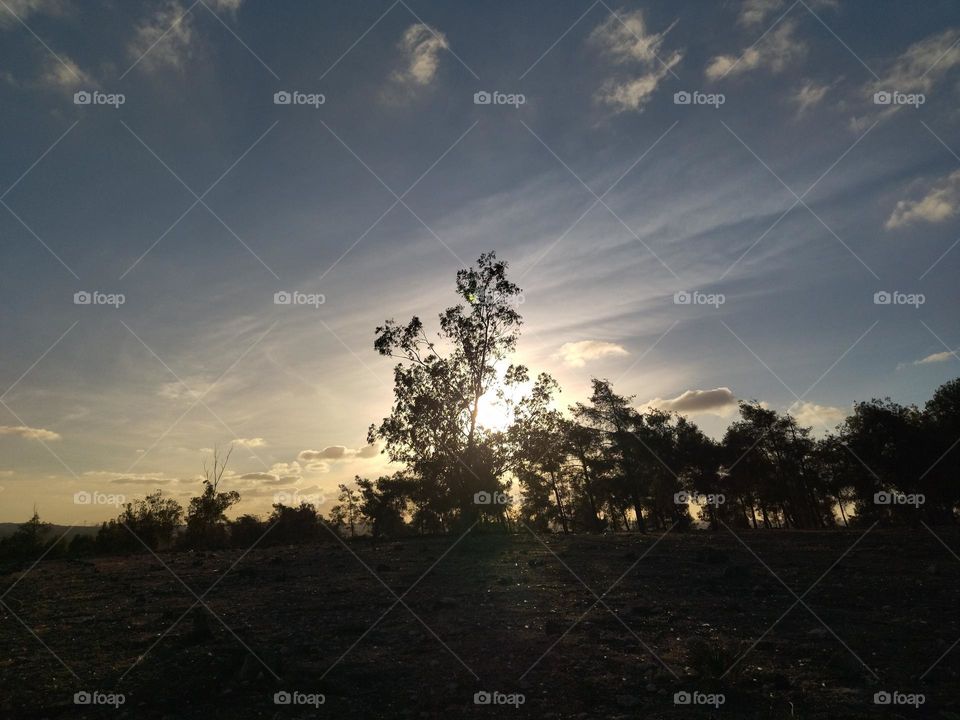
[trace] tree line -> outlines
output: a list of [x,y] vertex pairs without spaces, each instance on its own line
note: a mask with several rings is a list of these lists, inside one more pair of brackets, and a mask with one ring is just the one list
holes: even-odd
[[[380,444],[387,458],[402,469],[375,479],[356,477],[353,485],[340,484],[338,501],[324,518],[310,502],[291,507],[277,502],[266,519],[247,513],[229,521],[226,513],[242,499],[238,491],[221,489],[230,452],[214,451],[211,466],[205,464],[201,491],[185,508],[159,491],[125,505],[117,518],[104,523],[95,535],[77,535],[68,543],[53,541],[38,514],[0,543],[0,561],[23,557],[139,552],[315,542],[338,535],[385,537],[453,532],[478,525],[507,531],[525,526],[540,532],[603,532],[687,529],[697,521],[710,528],[829,528],[867,522],[940,524],[956,522],[960,498],[960,378],[940,386],[923,408],[879,398],[854,404],[851,415],[820,439],[788,412],[778,412],[756,401],[740,401],[739,416],[716,441],[683,415],[654,408],[637,409],[633,397],[617,393],[608,379],[593,378],[591,396],[561,411],[558,407],[559,384],[546,372],[532,377],[528,367],[509,363],[520,336],[519,288],[507,278],[507,264],[486,252],[473,267],[457,272],[455,287],[459,302],[439,315],[439,331],[431,335],[417,316],[403,326],[391,320],[376,328],[374,349],[394,360],[394,396],[389,415],[369,427],[368,442]],[[505,427],[486,427],[480,418],[481,400],[495,395],[508,421]]]

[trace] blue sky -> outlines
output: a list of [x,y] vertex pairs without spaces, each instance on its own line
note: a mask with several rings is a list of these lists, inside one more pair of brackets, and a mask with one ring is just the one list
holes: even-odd
[[[230,482],[246,496],[241,511],[266,512],[278,491],[318,500],[355,474],[377,474],[386,466],[365,444],[366,428],[390,407],[390,362],[372,352],[373,328],[387,317],[432,319],[450,300],[454,272],[491,248],[507,261],[525,294],[519,360],[557,375],[567,404],[585,397],[591,376],[608,377],[638,404],[682,410],[716,436],[734,416],[736,399],[758,399],[824,431],[856,401],[882,395],[919,404],[958,371],[957,270],[960,259],[960,12],[954,2],[925,3],[752,0],[676,4],[665,2],[336,2],[4,0],[0,5],[0,197],[0,497],[3,521],[21,519],[36,505],[51,520],[91,522],[116,514],[111,506],[74,504],[75,492],[139,495],[158,487],[183,499],[195,493],[203,450],[235,442]],[[275,292],[322,293],[322,305],[276,305]],[[74,304],[75,292],[123,294],[123,305]],[[323,104],[274,104],[281,91],[324,95]],[[474,103],[481,91],[523,95],[522,105]],[[99,93],[91,104],[76,104],[76,92]]]

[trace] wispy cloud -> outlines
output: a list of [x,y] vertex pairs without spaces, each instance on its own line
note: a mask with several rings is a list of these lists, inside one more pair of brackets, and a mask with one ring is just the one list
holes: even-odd
[[957,355],[954,351],[943,351],[931,354],[910,363],[902,363],[898,365],[898,369],[902,369],[909,366],[915,366],[941,363],[956,359]]
[[757,44],[746,49],[738,56],[730,55],[719,55],[712,58],[705,71],[708,80],[717,80],[727,76],[741,75],[756,70],[778,74],[805,56],[808,48],[805,42],[795,37],[796,22],[789,19],[784,21]]
[[407,28],[403,35],[399,44],[402,67],[393,73],[393,79],[400,84],[418,86],[424,86],[430,84],[436,76],[439,66],[439,58],[441,51],[450,48],[446,35],[423,23],[416,23]]
[[665,36],[676,25],[676,21],[660,33],[649,32],[641,10],[619,16],[611,15],[590,34],[589,41],[616,65],[632,69],[631,74],[621,73],[604,81],[597,96],[602,103],[612,106],[617,113],[628,110],[641,111],[661,82],[683,58],[682,51],[673,51],[664,57],[662,47]]

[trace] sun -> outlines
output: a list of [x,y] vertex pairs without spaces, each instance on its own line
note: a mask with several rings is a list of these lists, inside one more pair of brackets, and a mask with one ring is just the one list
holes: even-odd
[[490,391],[481,397],[478,406],[477,424],[485,429],[493,431],[505,431],[509,426],[511,422],[511,414],[508,409],[497,397],[495,391]]

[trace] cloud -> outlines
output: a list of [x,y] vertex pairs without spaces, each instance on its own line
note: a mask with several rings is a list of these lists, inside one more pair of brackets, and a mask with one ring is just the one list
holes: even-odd
[[2,425],[0,428],[0,435],[13,435],[28,439],[34,439],[44,441],[53,441],[60,440],[61,436],[57,433],[43,428],[35,428],[27,426],[10,426]]
[[935,223],[944,221],[956,214],[960,205],[960,171],[954,171],[929,190],[927,194],[919,200],[906,200],[898,201],[891,215],[885,223],[885,227],[889,230],[917,222],[926,222]]
[[60,16],[66,14],[69,10],[68,5],[62,0],[5,0],[4,5],[7,7],[0,7],[0,29],[20,24],[17,18],[24,21],[33,15],[39,15]]
[[358,449],[351,449],[340,445],[328,446],[321,450],[304,450],[299,453],[297,457],[300,462],[312,462],[320,460],[330,460],[335,461],[354,458],[370,458],[375,457],[379,452],[379,448],[375,443]]
[[810,80],[806,80],[796,92],[790,98],[797,106],[799,114],[803,114],[809,109],[819,104],[830,89],[831,85],[819,85]]
[[403,68],[394,72],[393,79],[401,84],[425,86],[433,80],[438,69],[440,52],[450,47],[445,35],[423,23],[416,23],[407,28],[399,44],[403,58]]
[[869,95],[878,90],[895,91],[904,93],[919,92],[928,93],[950,69],[960,64],[960,30],[948,29],[938,34],[928,37],[909,46],[907,50],[896,59],[881,78],[873,83],[865,92]]
[[887,119],[910,105],[898,104],[875,106],[873,96],[878,92],[913,94],[928,94],[935,88],[949,71],[960,64],[960,30],[948,29],[912,44],[887,66],[879,79],[869,81],[862,88],[863,100],[870,104],[862,117],[852,117],[850,124],[854,132],[861,132],[875,120]]
[[128,53],[133,60],[140,60],[139,64],[150,70],[155,70],[165,66],[180,70],[192,56],[197,37],[194,29],[191,15],[187,15],[187,9],[177,0],[166,0],[163,4],[137,26],[133,39],[128,46]]
[[592,340],[563,343],[557,354],[563,363],[570,367],[583,367],[587,362],[605,357],[628,355],[628,351],[620,345],[611,342]]
[[794,403],[788,408],[788,412],[794,416],[801,427],[831,427],[843,421],[850,412],[848,408],[820,405],[805,401],[799,401]]
[[803,41],[794,38],[796,23],[792,20],[785,20],[772,32],[755,45],[746,49],[739,57],[728,55],[714,56],[704,72],[708,80],[717,80],[729,75],[737,75],[756,70],[764,70],[774,74],[779,73],[806,54],[807,46]]
[[[748,27],[758,25],[773,17],[775,13],[784,13],[789,7],[786,0],[744,0],[738,20],[740,24]],[[824,7],[835,8],[838,4],[837,0],[809,0],[809,5],[813,7]]]
[[43,86],[56,90],[71,93],[76,89],[97,87],[98,83],[86,72],[79,67],[74,61],[64,54],[60,54],[60,61],[50,55],[45,59],[45,67],[39,78],[39,83]]
[[674,398],[668,399],[656,398],[648,402],[646,406],[674,412],[683,413],[687,412],[691,413],[715,411],[736,407],[737,400],[732,391],[726,387],[720,387],[709,390],[688,390]]
[[267,444],[265,440],[261,437],[257,437],[253,438],[237,438],[233,441],[239,445],[249,448],[254,448],[265,447]]
[[908,363],[900,363],[896,368],[901,369],[905,367],[940,363],[949,361],[957,357],[955,352],[951,351],[944,351],[928,355],[918,360]]
[[660,33],[649,33],[641,10],[618,16],[611,15],[591,32],[588,42],[600,48],[601,52],[612,60],[615,65],[637,68],[641,74],[630,77],[611,77],[604,81],[597,96],[602,103],[613,106],[617,113],[628,110],[641,111],[660,83],[684,57],[682,51],[674,51],[663,59],[662,45],[666,34],[676,25],[676,21]]

